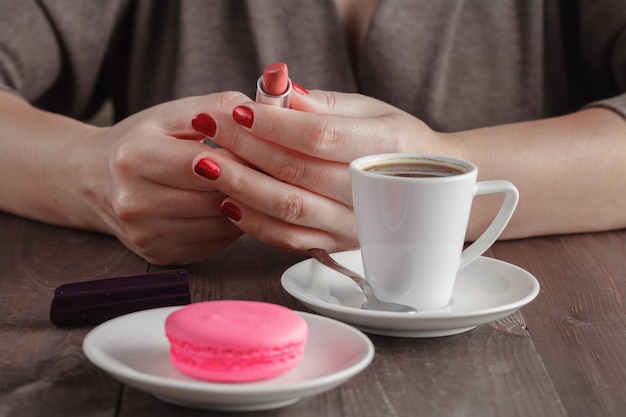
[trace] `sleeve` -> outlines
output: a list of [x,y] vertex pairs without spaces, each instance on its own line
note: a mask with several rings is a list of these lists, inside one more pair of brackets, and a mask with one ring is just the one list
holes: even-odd
[[94,103],[98,82],[110,42],[123,9],[124,0],[91,1],[59,0],[0,0],[0,88],[18,95],[39,107],[77,117],[85,117]]
[[581,0],[579,4],[580,22],[580,40],[582,57],[585,64],[585,69],[591,77],[595,95],[601,97],[584,107],[602,107],[609,108],[619,113],[626,118],[626,2],[622,0]]
[[596,107],[601,107],[610,109],[622,115],[626,120],[626,93],[622,93],[622,94],[609,98],[595,101],[585,106],[585,108]]

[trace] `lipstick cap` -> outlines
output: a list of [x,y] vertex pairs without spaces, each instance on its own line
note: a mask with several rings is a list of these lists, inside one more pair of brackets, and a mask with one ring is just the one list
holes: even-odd
[[65,284],[56,288],[50,311],[50,319],[53,324],[62,327],[91,325],[101,323],[115,317],[132,312],[153,308],[189,304],[190,300],[190,294],[187,271],[182,269],[159,272]]

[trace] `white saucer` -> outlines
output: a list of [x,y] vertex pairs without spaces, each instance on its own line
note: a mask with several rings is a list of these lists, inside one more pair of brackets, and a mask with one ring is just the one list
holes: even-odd
[[[485,257],[481,257],[459,272],[450,304],[446,309],[406,313],[365,310],[360,308],[364,296],[358,286],[348,278],[335,271],[320,265],[312,259],[308,259],[292,266],[283,273],[281,280],[282,286],[287,292],[318,313],[343,321],[369,333],[403,337],[431,337],[452,335],[468,331],[479,325],[491,322],[509,315],[533,300],[539,292],[539,284],[535,277],[521,268],[499,260]],[[342,264],[358,273],[363,273],[363,268],[360,250],[334,253],[332,257]]]
[[312,314],[298,312],[307,322],[309,329],[309,337],[302,362],[297,367],[278,377],[258,382],[231,384],[211,383],[191,378],[177,371],[171,364],[169,358],[169,343],[164,334],[164,323],[167,316],[180,307],[166,307],[137,312],[113,319],[98,326],[88,333],[83,342],[83,349],[89,360],[121,381],[138,389],[149,392],[165,401],[180,405],[197,408],[237,411],[261,410],[282,407],[296,402],[301,398],[318,394],[340,385],[367,367],[374,357],[374,348],[369,338],[359,331],[338,321]]

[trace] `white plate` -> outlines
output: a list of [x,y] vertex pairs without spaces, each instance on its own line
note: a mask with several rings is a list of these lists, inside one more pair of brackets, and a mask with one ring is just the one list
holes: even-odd
[[[509,315],[533,300],[539,292],[539,283],[530,273],[509,263],[486,257],[481,257],[459,272],[450,304],[447,308],[413,313],[405,313],[365,310],[360,308],[363,298],[361,291],[353,281],[337,272],[322,266],[312,259],[308,259],[292,266],[283,273],[281,280],[282,285],[286,291],[316,312],[348,323],[370,333],[392,336],[407,337],[429,337],[444,336],[461,333],[472,329],[479,325],[491,322]],[[363,274],[363,268],[360,250],[334,253],[332,257],[342,264],[356,272]]]
[[341,384],[367,367],[373,358],[374,348],[369,338],[359,331],[335,320],[308,313],[298,312],[307,322],[309,329],[309,336],[302,362],[297,367],[278,377],[258,382],[229,384],[207,382],[191,378],[177,371],[171,364],[169,358],[169,342],[165,336],[164,323],[167,316],[180,307],[166,307],[136,312],[113,319],[98,326],[89,332],[83,343],[83,349],[89,360],[121,381],[140,390],[146,391],[168,402],[196,408],[240,411],[261,410],[282,407],[296,402],[301,398],[321,393]]

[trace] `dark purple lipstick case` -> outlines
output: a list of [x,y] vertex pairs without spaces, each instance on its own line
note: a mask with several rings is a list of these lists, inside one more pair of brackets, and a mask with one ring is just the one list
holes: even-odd
[[74,283],[65,284],[56,288],[50,311],[50,321],[59,327],[92,325],[101,323],[115,317],[129,313],[154,308],[190,304],[190,293],[187,274],[185,269],[167,271]]

